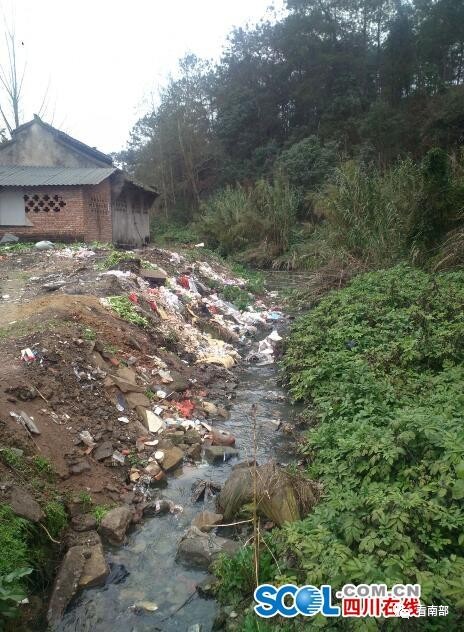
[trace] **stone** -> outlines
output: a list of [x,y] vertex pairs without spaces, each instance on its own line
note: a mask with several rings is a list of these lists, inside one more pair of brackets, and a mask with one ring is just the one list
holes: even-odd
[[205,449],[205,456],[207,460],[213,463],[223,462],[228,460],[239,455],[239,451],[234,448],[227,446],[206,446]]
[[62,562],[60,568],[56,577],[47,613],[47,621],[52,629],[59,623],[66,608],[79,589],[79,583],[86,561],[83,552],[83,547],[77,546],[69,549]]
[[15,485],[12,488],[9,503],[13,512],[17,515],[36,523],[44,520],[45,515],[39,504],[34,499],[25,489]]
[[113,453],[113,445],[111,441],[104,441],[96,447],[96,448],[93,452],[93,458],[98,461],[104,460],[106,458],[110,458]]
[[203,511],[195,516],[192,522],[192,526],[196,527],[201,531],[206,532],[210,531],[216,525],[221,523],[223,519],[223,515],[209,511]]
[[231,447],[235,446],[235,437],[230,433],[226,431],[222,430],[213,429],[211,433],[212,446],[231,446]]
[[77,475],[82,473],[91,469],[90,464],[84,459],[78,461],[73,463],[68,467],[70,474],[72,474]]
[[183,442],[189,445],[197,444],[201,442],[201,435],[195,430],[191,429],[184,433]]
[[171,502],[167,500],[162,499],[155,501],[151,501],[146,504],[143,509],[143,517],[151,517],[155,516],[164,515],[170,512],[172,504]]
[[120,506],[109,511],[104,517],[100,526],[100,532],[111,544],[118,545],[122,544],[127,530],[132,520],[132,513],[127,506]]
[[202,403],[202,407],[205,412],[209,415],[212,416],[216,416],[218,413],[218,409],[216,405],[210,402],[204,401]]
[[171,369],[170,373],[173,381],[169,383],[169,391],[182,392],[186,390],[190,387],[190,381],[179,372]]
[[178,445],[184,442],[184,437],[185,435],[183,431],[172,431],[174,432],[169,432],[166,436],[172,443],[174,445]]
[[162,467],[166,472],[173,469],[181,464],[183,460],[184,454],[182,450],[175,446],[164,450],[164,458],[162,463]]
[[148,281],[149,285],[152,287],[160,286],[165,284],[167,276],[165,273],[160,270],[154,269],[149,269],[141,268],[140,275],[144,280]]
[[119,368],[116,372],[116,376],[121,379],[123,379],[130,383],[134,385],[137,385],[136,378],[136,372],[132,369],[128,367],[121,367],[123,368]]
[[89,513],[81,514],[73,517],[71,521],[71,525],[74,530],[78,532],[82,532],[89,531],[96,529],[97,523],[95,517]]
[[135,384],[132,382],[122,378],[117,377],[112,375],[105,378],[104,383],[104,387],[111,388],[112,386],[116,386],[124,393],[134,392],[145,393],[146,387]]
[[201,568],[208,568],[218,555],[222,553],[230,555],[234,555],[240,547],[239,543],[234,541],[211,534],[204,533],[194,526],[191,526],[183,537],[179,544],[176,557],[176,560],[189,566]]
[[215,576],[209,574],[204,580],[197,584],[196,589],[199,595],[204,598],[213,598],[215,594],[215,591],[219,584],[219,582]]
[[81,589],[92,587],[104,584],[106,578],[109,574],[109,567],[105,559],[102,544],[98,543],[90,547],[83,547],[83,554],[85,558],[85,562],[80,579],[79,580],[78,588]]
[[200,461],[201,459],[201,453],[202,449],[200,443],[199,443],[192,445],[187,449],[186,454],[187,458],[188,458],[194,461]]
[[131,409],[136,409],[137,406],[147,407],[150,406],[150,401],[148,397],[143,393],[135,392],[131,392],[126,394],[125,398],[128,405]]

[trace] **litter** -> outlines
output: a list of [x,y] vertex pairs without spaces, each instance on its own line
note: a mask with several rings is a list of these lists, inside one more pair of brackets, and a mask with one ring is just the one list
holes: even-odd
[[155,434],[165,429],[165,422],[157,415],[151,411],[147,409],[146,414],[147,425],[149,431]]
[[187,399],[181,402],[177,402],[176,401],[175,406],[180,413],[185,417],[190,417],[192,413],[195,408],[195,405],[191,400]]
[[29,348],[24,348],[26,349],[21,350],[21,358],[24,362],[29,363],[33,362],[36,358],[36,354]]
[[129,419],[129,418],[125,416],[120,416],[122,417],[118,417],[118,421],[119,421],[125,424],[128,424],[130,420]]
[[80,440],[86,445],[91,448],[95,447],[96,443],[93,438],[89,431],[83,431],[78,434]]
[[33,418],[28,415],[24,411],[20,411],[19,414],[11,411],[10,416],[17,419],[23,426],[26,430],[33,434],[37,434],[38,435],[42,433],[40,431],[34,422]]
[[35,243],[35,248],[39,250],[47,250],[52,249],[55,247],[53,243],[49,241],[43,240],[45,241],[40,241]]
[[115,450],[112,455],[112,464],[115,465],[124,465],[125,461],[125,457],[122,453],[117,450]]

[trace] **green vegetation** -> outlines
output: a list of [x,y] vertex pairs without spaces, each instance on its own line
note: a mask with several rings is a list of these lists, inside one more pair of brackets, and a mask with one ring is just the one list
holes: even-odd
[[108,305],[123,319],[135,325],[143,327],[147,327],[149,323],[146,317],[142,316],[136,309],[134,305],[127,297],[120,296],[107,297]]
[[99,526],[103,519],[110,510],[112,506],[104,505],[97,505],[93,508],[92,512],[92,516],[93,515],[96,521],[98,526]]
[[276,176],[272,183],[262,180],[257,181],[254,186],[246,188],[240,185],[228,187],[211,198],[202,206],[202,213],[196,228],[212,247],[217,248],[221,255],[239,254],[243,261],[263,263],[263,255],[268,258],[267,263],[287,249],[290,243],[293,226],[295,222],[298,204],[298,197],[285,179]]
[[85,490],[81,490],[78,495],[79,502],[82,504],[82,508],[84,512],[85,512],[89,511],[93,504],[93,500],[91,494]]
[[90,327],[85,327],[82,332],[82,336],[84,340],[92,341],[96,340],[97,336],[95,330]]
[[33,456],[33,465],[38,472],[45,474],[49,477],[53,476],[55,473],[52,465],[47,458],[40,455]]
[[64,504],[56,500],[53,500],[46,503],[44,509],[46,518],[45,522],[48,530],[53,538],[58,538],[68,523],[68,517]]
[[237,286],[229,285],[225,285],[221,293],[223,299],[233,304],[240,310],[246,310],[251,303],[252,303],[253,299],[249,292]]
[[0,575],[0,630],[4,630],[5,620],[14,619],[18,617],[19,613],[19,604],[26,598],[27,594],[21,587],[20,580],[31,573],[33,569],[24,567],[25,568],[19,568],[6,575]]
[[112,249],[112,250],[107,256],[101,263],[97,264],[97,268],[101,270],[107,270],[112,269],[118,266],[121,262],[129,260],[134,259],[134,254],[129,252],[121,251]]
[[160,245],[181,244],[194,244],[200,242],[200,236],[198,235],[194,226],[183,222],[178,222],[160,217],[156,217],[151,224],[151,240],[155,243]]
[[[432,274],[401,265],[385,271],[373,272],[357,277],[348,288],[330,294],[294,325],[284,363],[293,397],[306,403],[307,417],[313,420],[302,449],[309,462],[307,475],[324,483],[324,497],[307,518],[274,531],[267,541],[278,563],[272,570],[273,581],[318,585],[325,582],[339,587],[345,583],[421,583],[424,604],[449,604],[451,613],[444,621],[425,624],[420,629],[460,629],[463,624],[464,602],[462,595],[464,524],[464,437],[462,426],[464,403],[462,384],[464,377],[464,271]],[[248,576],[235,564],[232,589],[229,568],[221,568],[224,591],[250,597]],[[357,629],[348,621],[339,621],[333,629]],[[269,579],[269,569],[262,579]]]

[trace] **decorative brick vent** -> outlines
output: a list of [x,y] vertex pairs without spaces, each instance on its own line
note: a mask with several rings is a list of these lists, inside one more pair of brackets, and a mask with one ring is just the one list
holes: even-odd
[[38,214],[40,211],[49,212],[51,211],[58,212],[67,205],[62,197],[58,195],[38,194],[29,195],[25,193],[24,197],[25,207],[25,212],[28,213],[31,211]]

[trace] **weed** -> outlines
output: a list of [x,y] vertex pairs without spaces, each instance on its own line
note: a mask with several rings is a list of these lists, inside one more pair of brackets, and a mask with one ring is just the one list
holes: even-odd
[[93,508],[92,512],[92,516],[93,515],[96,521],[98,526],[100,525],[103,519],[109,511],[110,511],[111,507],[107,505],[97,505]]
[[47,458],[40,455],[33,456],[33,464],[36,470],[41,473],[46,474],[50,476],[54,475],[54,470],[52,465]]
[[90,327],[85,327],[83,330],[82,335],[83,339],[90,341],[92,341],[96,340],[97,336],[96,332]]
[[44,508],[46,519],[46,526],[53,538],[57,538],[68,524],[68,517],[64,506],[61,502],[55,501],[49,501]]
[[135,325],[146,327],[149,325],[148,319],[140,314],[136,309],[134,305],[127,297],[119,296],[107,297],[108,304],[121,318]]
[[32,572],[32,568],[22,567],[15,570],[5,575],[0,575],[0,630],[4,630],[4,619],[16,619],[19,614],[19,605],[25,598],[27,593],[22,587],[21,580]]
[[0,451],[0,455],[2,459],[6,464],[15,469],[20,470],[24,468],[24,459],[22,455],[12,448],[2,448]]
[[82,505],[84,510],[84,512],[88,511],[91,507],[93,503],[93,500],[90,494],[90,493],[85,490],[81,490],[78,495],[79,501]]
[[230,285],[226,285],[221,292],[222,296],[225,300],[230,302],[234,304],[238,309],[243,311],[247,309],[252,302],[252,297],[249,292],[237,286]]
[[133,259],[135,254],[129,252],[113,250],[103,261],[96,265],[97,269],[104,270],[108,270],[117,266],[123,261]]

